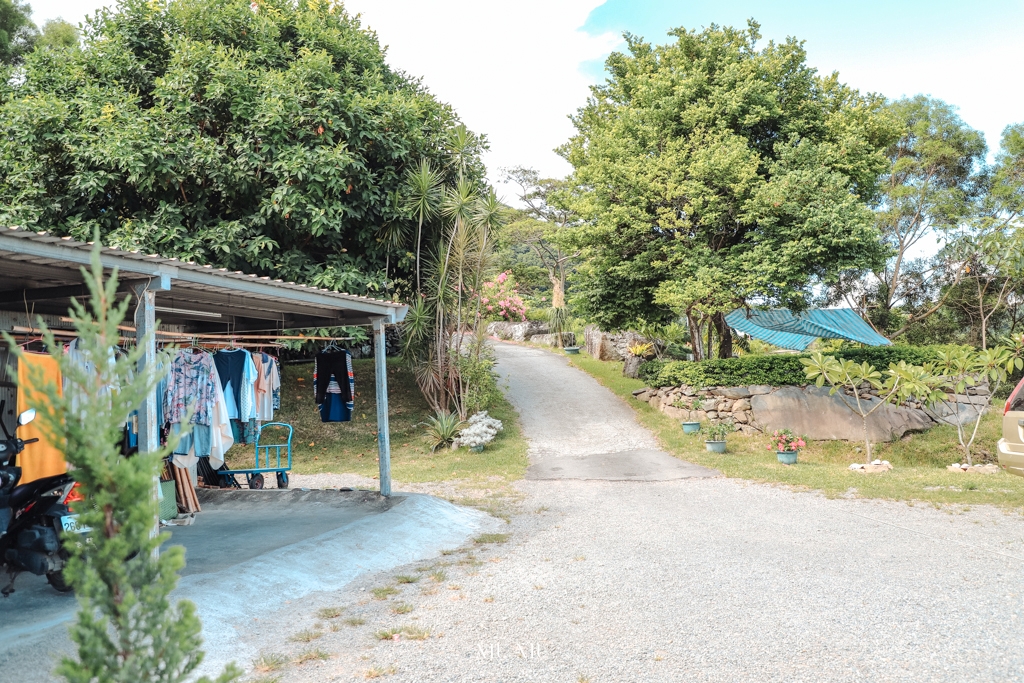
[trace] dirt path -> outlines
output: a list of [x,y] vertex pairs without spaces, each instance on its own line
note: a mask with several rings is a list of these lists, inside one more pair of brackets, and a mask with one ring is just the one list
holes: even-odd
[[[676,478],[660,481],[592,481],[539,478],[518,483],[526,499],[502,536],[486,537],[461,550],[364,581],[293,611],[292,626],[319,634],[311,645],[269,644],[293,659],[309,646],[320,650],[327,659],[287,665],[274,674],[284,681],[346,681],[381,676],[390,681],[418,682],[796,681],[1003,681],[1024,679],[1024,520],[989,507],[962,512],[878,501],[840,500],[719,477]],[[628,407],[549,353],[498,347],[502,370],[509,374],[509,394],[521,410],[535,465],[574,452],[590,456],[657,448],[629,417]],[[334,604],[343,607],[342,618],[318,620],[315,608]],[[389,587],[396,593],[373,598],[372,589]],[[528,392],[544,386],[535,405]]]

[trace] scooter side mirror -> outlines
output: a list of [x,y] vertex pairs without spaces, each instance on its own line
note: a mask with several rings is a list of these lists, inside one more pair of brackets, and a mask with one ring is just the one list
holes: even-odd
[[36,410],[31,408],[19,414],[17,422],[19,426],[23,426],[30,423],[35,419],[36,415]]

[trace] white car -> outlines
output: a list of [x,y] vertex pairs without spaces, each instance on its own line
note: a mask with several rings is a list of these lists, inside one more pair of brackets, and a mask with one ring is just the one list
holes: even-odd
[[999,463],[1007,472],[1020,476],[1024,476],[1024,378],[1015,388],[1006,402],[1004,410],[1002,433],[1002,437],[997,444],[997,448]]

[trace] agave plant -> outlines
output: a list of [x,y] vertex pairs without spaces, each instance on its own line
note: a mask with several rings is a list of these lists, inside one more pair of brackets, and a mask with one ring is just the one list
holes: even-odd
[[431,449],[433,451],[440,447],[450,446],[454,441],[466,423],[454,412],[445,412],[439,411],[433,416],[428,418],[425,424],[429,435],[435,442]]

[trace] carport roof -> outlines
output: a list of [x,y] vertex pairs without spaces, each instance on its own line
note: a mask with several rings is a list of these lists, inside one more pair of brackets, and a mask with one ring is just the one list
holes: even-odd
[[[103,247],[100,260],[107,270],[117,268],[124,289],[146,282],[156,293],[156,313],[163,323],[182,326],[187,332],[227,332],[266,331],[365,324],[378,317],[388,324],[404,320],[408,308],[403,304],[333,291],[159,256]],[[70,298],[87,294],[79,268],[89,265],[92,244],[18,228],[0,229],[0,311],[66,314]]]

